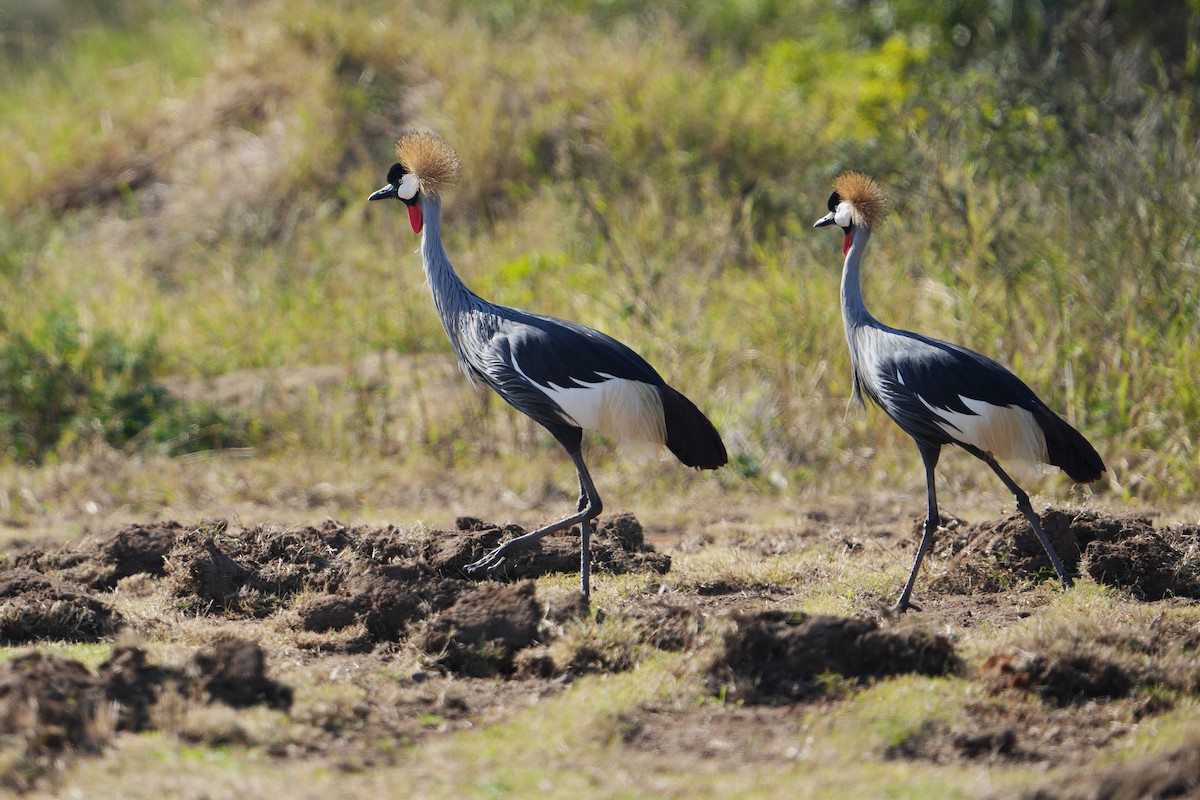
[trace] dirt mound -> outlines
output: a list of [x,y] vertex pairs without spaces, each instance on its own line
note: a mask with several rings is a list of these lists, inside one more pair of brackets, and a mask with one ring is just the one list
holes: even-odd
[[169,590],[197,612],[264,617],[287,603],[294,595],[307,590],[338,587],[355,569],[355,561],[360,558],[385,560],[399,553],[412,553],[416,548],[409,535],[393,527],[381,530],[350,528],[329,520],[321,527],[280,528],[263,525],[234,532],[223,521],[180,532],[166,560],[166,577]]
[[[494,577],[509,580],[578,569],[578,534],[552,537],[494,572],[468,581],[461,568],[507,538],[524,531],[466,518],[459,520],[460,532],[349,528],[330,521],[320,528],[277,529],[260,527],[235,533],[218,523],[179,532],[166,561],[166,585],[183,606],[197,613],[263,617],[287,608],[297,628],[313,636],[311,645],[346,652],[362,652],[381,642],[395,642],[411,634],[417,624],[428,621],[421,647],[438,656],[439,667],[473,674],[512,673],[513,654],[531,641],[543,613],[532,597],[532,586],[519,592],[477,591],[480,584],[495,588]],[[592,548],[597,569],[618,572],[639,569],[660,573],[669,569],[669,559],[646,545],[641,525],[632,515],[618,515],[601,523]],[[481,659],[481,646],[491,654]],[[513,629],[497,633],[506,624]]]
[[659,649],[670,651],[681,651],[696,647],[705,628],[705,617],[697,608],[659,599],[639,603],[628,611],[627,615],[633,619],[639,627],[641,641]]
[[184,528],[179,522],[171,522],[130,526],[102,536],[88,537],[79,542],[48,549],[34,548],[13,556],[14,565],[27,567],[45,574],[53,574],[69,582],[95,590],[111,590],[124,578],[143,573],[157,578],[165,575],[165,559],[174,545],[176,537]]
[[[949,559],[964,549],[970,542],[974,535],[966,521],[942,510],[939,514],[939,530],[928,555],[939,560]],[[925,518],[921,516],[914,519],[910,535],[914,548],[918,545],[924,533]]]
[[193,681],[194,692],[203,695],[210,701],[221,702],[234,707],[243,707],[264,704],[273,708],[286,709],[292,705],[292,688],[266,677],[266,657],[260,646],[256,643],[232,637],[225,637],[195,654],[186,672]]
[[[1084,571],[1098,582],[1126,589],[1140,599],[1155,600],[1170,596],[1200,597],[1200,556],[1195,545],[1200,539],[1200,529],[1190,525],[1158,530],[1144,517],[1116,517],[1093,511],[1050,508],[1041,514],[1043,528],[1069,571]],[[964,526],[955,538],[967,537],[966,544],[952,557],[945,574],[931,581],[932,590],[958,594],[1007,591],[1019,583],[1033,579],[1054,577],[1054,570],[1031,525],[1023,515],[1017,514],[1003,519]]]
[[535,596],[535,588],[532,580],[511,586],[492,584],[475,586],[461,594],[453,605],[437,616],[416,642],[426,652],[436,656],[436,664],[454,672],[476,677],[513,673],[513,655],[535,642],[543,612]]
[[[946,574],[934,580],[931,586],[933,590],[964,594],[1007,591],[1017,584],[1038,576],[1049,577],[1054,575],[1054,570],[1045,551],[1027,519],[1020,513],[1000,520],[964,525],[958,534],[967,542],[951,559]],[[1078,568],[1081,556],[1080,537],[1088,535],[1072,530],[1073,514],[1050,508],[1041,515],[1044,530],[1069,572]]]
[[94,673],[78,662],[39,652],[21,655],[0,664],[0,736],[18,736],[24,743],[22,769],[0,773],[7,777],[33,778],[65,750],[96,751],[113,730],[141,731],[151,728],[151,709],[168,687],[198,703],[222,702],[235,707],[262,704],[285,709],[291,706],[291,689],[266,677],[264,655],[258,644],[227,637],[197,652],[186,669],[148,664],[143,650],[135,647],[118,647]]
[[199,530],[187,532],[179,538],[167,559],[168,586],[172,594],[188,601],[185,607],[200,611],[243,611],[252,614],[260,608],[248,594],[256,590],[250,585],[251,570],[230,556],[218,543],[217,537],[210,531]]
[[[168,589],[195,612],[264,617],[291,603],[296,594],[310,594],[299,609],[301,629],[317,633],[341,629],[362,621],[376,640],[395,640],[415,618],[448,608],[469,584],[462,568],[507,538],[525,532],[517,526],[501,526],[463,517],[458,532],[349,528],[331,521],[319,528],[280,529],[261,526],[235,533],[219,522],[179,532],[165,561]],[[619,515],[602,522],[593,543],[593,558],[597,571],[621,572],[644,570],[661,573],[669,569],[669,559],[645,544],[641,525],[632,515]],[[506,562],[501,568],[474,580],[519,580],[556,572],[578,572],[578,531],[573,535],[554,535]]]
[[92,749],[97,747],[102,733],[96,722],[96,714],[106,698],[96,679],[81,663],[48,654],[36,652],[18,656],[0,665],[0,733],[21,736],[33,751],[42,752],[67,748]]
[[337,592],[311,596],[298,603],[295,608],[297,623],[302,630],[323,634],[358,627],[360,633],[343,641],[339,649],[351,652],[369,649],[374,643],[396,641],[404,637],[416,623],[451,606],[462,591],[468,591],[474,584],[442,577],[416,558],[384,566],[364,564],[361,572],[351,575],[339,585]]
[[446,578],[433,571],[426,563],[415,559],[403,563],[368,569],[346,581],[342,588],[343,595],[355,610],[356,614],[375,641],[395,641],[405,635],[413,624],[452,605],[460,594],[473,585],[468,582]]
[[1079,652],[1057,655],[1047,655],[1020,650],[1011,652],[994,654],[985,660],[982,669],[985,684],[994,692],[1015,689],[1034,692],[1046,700],[1060,706],[1092,699],[1110,699],[1128,696],[1144,676],[1135,668],[1090,652]]
[[183,672],[174,668],[149,664],[145,651],[137,647],[121,646],[114,649],[111,655],[97,670],[98,683],[104,696],[116,713],[116,729],[138,732],[150,728],[150,711],[165,686],[183,687]]
[[1060,706],[1127,697],[1142,697],[1145,713],[1154,713],[1170,706],[1169,696],[1161,690],[1190,694],[1200,689],[1200,661],[1196,660],[1199,643],[1194,621],[1185,616],[1173,617],[1162,615],[1149,625],[1121,624],[1102,626],[1087,622],[1062,621],[1056,626],[1035,628],[1003,650],[986,657],[980,669],[980,680],[989,691],[998,694],[1012,692],[1036,694],[1048,702]]
[[1048,708],[1031,705],[1008,707],[999,704],[975,703],[966,707],[967,719],[952,724],[936,719],[927,720],[915,731],[886,749],[884,758],[924,760],[942,764],[966,762],[1065,764],[1087,762],[1101,748],[1131,730],[1130,720],[1114,709],[1095,704],[1065,708]]
[[1084,554],[1084,570],[1098,582],[1129,590],[1134,597],[1144,600],[1157,600],[1173,596],[1195,598],[1200,597],[1200,562],[1194,554],[1189,554],[1188,549],[1194,550],[1197,538],[1193,535],[1190,543],[1181,540],[1180,530],[1169,530],[1164,533],[1153,531],[1132,534],[1113,541],[1098,540],[1089,544]]
[[70,584],[27,568],[17,568],[0,573],[0,641],[10,644],[49,639],[81,642],[96,641],[114,632],[120,623],[120,617],[112,608]]
[[1145,798],[1194,798],[1200,795],[1200,742],[1191,742],[1175,750],[1146,756],[1123,763],[1100,768],[1090,767],[1062,777],[1034,791],[1029,797],[1033,800],[1141,800]]
[[[117,620],[102,615],[108,607],[52,575],[71,576],[100,591],[133,574],[159,578],[179,608],[195,614],[257,619],[281,613],[303,634],[298,644],[328,651],[365,652],[380,643],[397,642],[419,631],[417,645],[433,656],[438,668],[470,675],[513,674],[515,654],[533,644],[544,613],[531,583],[509,588],[493,580],[578,570],[578,534],[555,536],[507,563],[497,572],[468,581],[461,568],[507,537],[524,533],[515,526],[502,527],[473,519],[462,519],[457,532],[416,529],[346,527],[330,520],[319,527],[260,526],[238,530],[219,520],[189,527],[174,523],[131,527],[69,547],[25,552],[21,557],[30,568],[9,571],[0,589],[18,599],[4,605],[13,622],[0,630],[16,641],[32,638],[98,638],[112,632]],[[597,570],[666,572],[671,561],[647,546],[640,522],[626,513],[602,521],[593,546]],[[683,647],[698,622],[680,617],[657,633],[665,646]],[[244,686],[251,676],[239,674],[227,686]],[[226,691],[219,675],[210,682],[219,695]],[[129,706],[136,717],[145,703]],[[30,608],[43,610],[42,617],[32,618]],[[131,663],[126,667],[137,672],[145,666]]]
[[[416,619],[449,607],[469,584],[462,568],[507,538],[525,533],[518,526],[502,526],[463,517],[456,532],[349,527],[330,521],[319,527],[282,528],[264,525],[237,531],[221,520],[188,527],[176,522],[130,526],[102,536],[51,549],[30,549],[13,557],[15,565],[98,591],[112,590],[121,579],[140,574],[162,579],[181,607],[197,613],[261,618],[291,605],[297,595],[310,595],[299,608],[301,629],[318,633],[341,630],[359,622],[366,626],[373,640],[395,640]],[[671,560],[646,545],[641,525],[631,514],[603,519],[593,540],[593,562],[598,572],[668,571]],[[552,536],[477,580],[520,580],[555,572],[578,571],[579,532]],[[41,636],[64,638],[43,624],[13,640]],[[104,627],[82,625],[72,638],[103,635]],[[27,593],[31,571],[9,589],[12,595]],[[66,585],[39,583],[56,588],[52,601],[65,601]]]
[[78,662],[39,652],[18,656],[0,666],[0,733],[20,733],[39,746],[54,748],[94,744],[95,718],[101,703],[116,711],[115,730],[144,730],[150,727],[150,710],[167,687],[201,703],[222,703],[240,708],[259,704],[287,710],[292,702],[292,688],[266,677],[266,658],[258,644],[234,637],[224,637],[197,651],[183,668],[148,663],[144,649],[120,645],[93,673]]
[[[645,571],[664,574],[670,570],[670,556],[658,553],[645,543],[643,527],[634,516],[626,513],[600,520],[592,539],[592,565],[595,572],[617,574]],[[435,533],[429,563],[447,576],[466,577],[463,568],[509,539],[527,533],[521,526],[511,525],[500,526],[470,517],[462,517],[455,522],[460,534]],[[514,581],[536,578],[546,574],[579,572],[581,533],[577,527],[565,533],[552,534],[504,561],[500,566],[477,579],[493,578]]]
[[722,652],[709,674],[709,684],[728,698],[751,703],[770,703],[808,698],[824,693],[831,673],[859,682],[904,673],[943,675],[957,670],[960,664],[950,640],[921,629],[883,629],[874,619],[795,615],[781,611],[767,611],[735,617],[733,629],[725,636]]

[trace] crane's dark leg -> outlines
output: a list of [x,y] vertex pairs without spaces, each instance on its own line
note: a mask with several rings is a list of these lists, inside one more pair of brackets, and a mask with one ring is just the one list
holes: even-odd
[[603,506],[583,459],[580,445],[576,442],[575,446],[568,449],[577,470],[581,494],[577,506],[577,512],[558,521],[505,542],[478,560],[463,568],[469,575],[496,567],[505,557],[521,550],[550,534],[567,529],[576,524],[581,524],[581,593],[586,604],[590,597],[590,545],[591,521],[601,513]]
[[[586,518],[581,521],[581,554],[580,558],[581,588],[581,595],[586,603],[590,597],[590,518]],[[580,486],[580,494],[577,504],[577,512],[582,512],[588,507],[589,501],[588,490],[584,483],[581,472],[577,469]]]
[[912,569],[900,596],[893,610],[900,613],[911,607],[918,608],[910,603],[910,596],[921,564],[925,555],[932,545],[935,538],[940,517],[937,504],[935,482],[935,470],[940,454],[940,446],[916,442],[924,463],[927,487],[927,515],[921,540]]
[[962,445],[966,450],[987,463],[1015,496],[1018,510],[1027,518],[1057,573],[1064,589],[1069,588],[1073,585],[1073,579],[1066,569],[1043,528],[1039,517],[1033,509],[1027,494],[1000,466],[996,460],[988,453],[972,446]]
[[579,502],[579,513],[589,512],[581,521],[581,593],[585,608],[590,601],[590,538],[592,520],[602,511],[602,503],[581,456],[574,456],[581,489],[581,496]]

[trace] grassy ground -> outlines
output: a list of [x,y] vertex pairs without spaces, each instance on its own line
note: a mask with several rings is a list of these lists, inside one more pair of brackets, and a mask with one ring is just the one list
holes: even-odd
[[[49,771],[30,755],[39,738],[27,738],[24,751],[5,738],[6,781],[33,781],[30,796],[149,797],[321,796],[367,797],[404,788],[415,797],[501,796],[720,797],[1028,796],[1036,786],[1058,798],[1082,780],[1112,766],[1125,778],[1168,770],[1138,764],[1200,741],[1196,721],[1195,600],[1146,600],[1086,577],[1068,593],[989,561],[1013,583],[1000,594],[936,589],[971,563],[937,552],[916,591],[924,610],[897,621],[879,613],[903,579],[914,542],[915,515],[898,516],[873,493],[812,506],[789,504],[787,521],[757,519],[764,506],[694,506],[688,522],[647,532],[673,560],[667,574],[599,572],[594,589],[595,614],[581,618],[568,612],[576,581],[569,573],[535,579],[543,616],[533,648],[517,653],[517,672],[479,672],[422,643],[439,613],[415,621],[406,636],[361,648],[355,627],[318,633],[297,622],[328,587],[270,600],[271,614],[245,616],[243,604],[199,606],[180,587],[199,592],[182,538],[168,556],[166,577],[134,576],[92,596],[108,604],[126,620],[117,645],[141,647],[151,664],[180,665],[225,636],[260,642],[270,677],[294,689],[290,708],[232,707],[191,694],[167,695],[152,707],[147,731],[115,733],[97,721],[96,750],[67,748]],[[877,666],[897,666],[897,675],[863,681],[807,671],[822,649],[848,659],[863,639],[788,638],[789,624],[770,621],[824,614],[835,620],[881,620],[883,635],[896,637]],[[931,666],[898,667],[907,637],[944,636],[961,663],[944,675]],[[44,645],[38,649],[103,670],[114,644]],[[771,630],[772,655],[740,660],[756,651],[749,633],[758,624]],[[86,557],[57,572],[43,559],[43,573],[82,576],[105,565]],[[752,671],[780,664],[797,684],[772,684]],[[455,533],[417,530],[398,534],[448,543]],[[241,564],[276,569],[242,550]],[[497,599],[487,613],[502,618],[512,609]],[[338,573],[332,570],[313,574],[322,584]],[[230,528],[237,539],[262,537]]]

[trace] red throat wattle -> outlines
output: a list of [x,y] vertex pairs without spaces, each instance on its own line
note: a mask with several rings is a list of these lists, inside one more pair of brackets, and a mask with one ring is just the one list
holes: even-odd
[[853,236],[852,232],[847,232],[845,235],[843,249],[843,256],[845,257],[848,253],[850,249],[853,242]]
[[421,233],[423,226],[423,217],[419,205],[415,204],[407,206],[409,220],[412,228],[415,233]]

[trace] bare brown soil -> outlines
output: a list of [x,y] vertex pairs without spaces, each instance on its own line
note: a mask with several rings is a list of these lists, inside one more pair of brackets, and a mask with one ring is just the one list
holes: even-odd
[[937,720],[926,722],[912,735],[886,750],[888,758],[921,759],[943,764],[964,761],[984,761],[989,763],[1024,762],[1047,765],[1085,763],[1091,760],[1099,749],[1129,732],[1134,724],[1133,713],[1126,708],[1094,703],[1069,709],[1051,708],[1036,704],[1007,705],[994,702],[983,702],[970,705],[968,723],[954,726]]
[[89,595],[84,589],[52,575],[45,575],[30,569],[20,567],[0,573],[0,598],[4,599],[0,609],[0,639],[10,644],[43,639],[54,639],[70,641],[96,641],[114,632],[120,621],[119,615],[105,602]]
[[883,628],[875,618],[807,617],[772,611],[735,615],[710,675],[710,683],[731,698],[748,704],[788,702],[822,695],[828,683],[824,676],[836,675],[863,683],[869,680],[907,673],[943,676],[960,668],[951,640],[923,629],[894,630]]
[[[461,568],[522,528],[463,518],[452,531],[340,525],[240,528],[225,522],[136,524],[66,545],[26,548],[10,554],[0,570],[0,633],[9,644],[48,641],[114,641],[111,655],[95,669],[39,651],[0,664],[0,740],[22,742],[21,759],[2,778],[14,789],[49,779],[66,754],[95,753],[118,731],[140,732],[163,724],[165,703],[242,708],[261,706],[285,712],[308,733],[273,743],[275,758],[320,757],[348,769],[398,758],[383,742],[409,742],[497,719],[558,691],[581,674],[626,671],[655,651],[690,654],[709,702],[682,708],[648,708],[623,717],[615,735],[630,752],[675,754],[705,761],[794,758],[806,712],[836,705],[861,687],[897,674],[955,675],[978,683],[980,695],[957,724],[932,718],[879,756],[924,761],[1087,765],[1103,748],[1200,687],[1200,631],[1165,615],[1149,629],[1107,631],[1084,643],[1064,638],[1022,642],[967,663],[957,650],[957,635],[985,624],[1003,629],[1034,615],[1054,595],[1036,582],[1053,574],[1032,531],[1018,516],[974,525],[950,517],[919,586],[924,611],[898,619],[868,601],[859,617],[809,615],[783,610],[780,587],[732,579],[698,580],[662,595],[672,559],[649,545],[639,520],[619,514],[602,522],[593,545],[596,573],[644,575],[643,589],[588,617],[564,590],[547,591],[535,578],[578,570],[578,532],[548,538],[486,577],[470,579]],[[1189,603],[1200,595],[1195,527],[1156,528],[1145,518],[1053,509],[1044,514],[1046,528],[1068,565],[1140,602]],[[272,648],[243,638],[265,622],[285,637],[292,660],[325,675],[351,674],[364,658],[377,666],[404,652],[415,654],[405,676],[349,701],[292,707],[295,688],[272,677]],[[734,532],[736,542],[769,555],[818,543],[851,559],[915,548],[916,525],[868,521],[869,535],[814,511],[791,528]],[[1045,786],[1037,797],[1132,797],[1149,787],[1169,797],[1176,786],[1196,790],[1195,751],[1112,769],[1111,780]],[[171,640],[171,619],[205,621],[217,631],[182,660],[155,659],[142,647],[116,643],[121,630]],[[168,604],[170,611],[126,618],[114,609],[130,595]],[[677,552],[698,552],[711,540],[677,535]]]
[[[1200,526],[1186,525],[1155,529],[1149,519],[1142,517],[1113,517],[1092,511],[1051,508],[1041,514],[1044,529],[1068,570],[1087,574],[1098,582],[1126,590],[1140,599],[1156,600],[1168,597],[1200,597],[1200,554],[1196,546],[1200,539]],[[1022,515],[1016,514],[1005,519],[973,525],[957,525],[951,541],[957,549],[947,574],[934,582],[935,589],[962,594],[1005,591],[1036,576],[1050,575],[1054,570],[1030,524]]]
[[1142,800],[1146,798],[1194,798],[1200,795],[1200,745],[1193,743],[1163,755],[1148,756],[1129,763],[1097,770],[1079,770],[1036,791],[1032,796],[1034,800]]
[[112,730],[141,731],[151,727],[151,708],[169,691],[200,703],[221,703],[238,708],[261,704],[284,709],[291,705],[292,689],[266,677],[264,653],[258,644],[226,637],[209,647],[200,649],[188,663],[178,668],[149,664],[142,649],[119,647],[93,672],[76,661],[34,651],[0,664],[0,729],[6,737],[20,737],[24,746],[16,769],[0,777],[11,788],[25,788],[26,781],[67,752],[96,752]]

